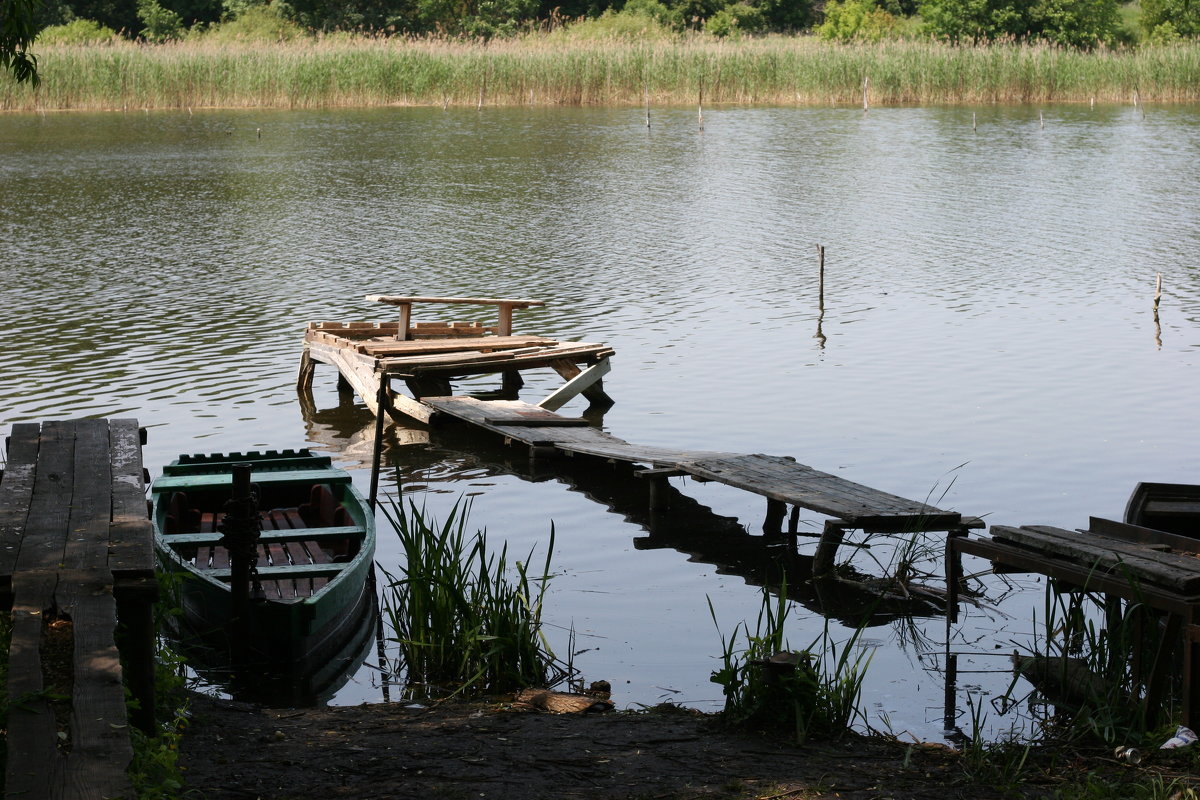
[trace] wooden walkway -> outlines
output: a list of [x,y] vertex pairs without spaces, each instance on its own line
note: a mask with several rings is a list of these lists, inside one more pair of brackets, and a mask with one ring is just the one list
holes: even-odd
[[[135,419],[16,424],[8,440],[7,462],[0,488],[0,595],[14,618],[9,654],[6,798],[108,798],[128,796],[131,791],[125,771],[132,754],[123,683],[126,679],[144,711],[134,722],[147,729],[153,728],[153,628],[151,608],[156,592],[151,524],[147,514],[140,432]],[[57,700],[65,681],[70,681],[69,701]],[[123,630],[118,653],[117,620]],[[121,657],[129,666],[123,674]]]
[[779,532],[789,506],[815,511],[834,518],[827,523],[815,568],[818,572],[832,567],[832,558],[844,532],[855,529],[873,533],[911,533],[925,531],[954,531],[983,526],[982,521],[867,487],[796,462],[791,457],[707,451],[690,451],[632,444],[590,426],[583,418],[562,416],[520,401],[492,401],[466,397],[426,397],[420,401],[436,412],[430,422],[438,422],[438,415],[456,418],[503,437],[509,443],[527,446],[533,458],[555,455],[586,456],[649,466],[641,475],[656,482],[675,476],[689,476],[697,480],[718,482],[767,498],[766,534]]
[[[1194,727],[1200,723],[1200,539],[1093,517],[1087,529],[1068,530],[1050,526],[992,526],[989,538],[951,537],[947,563],[958,572],[958,555],[964,553],[985,557],[994,563],[998,571],[1039,573],[1085,590],[1102,593],[1167,613],[1167,625],[1156,639],[1157,655],[1140,676],[1147,686],[1144,704],[1148,719],[1164,697],[1175,662],[1170,655],[1183,642],[1183,724]],[[949,582],[952,590],[959,584],[956,579]]]
[[[960,531],[983,526],[982,521],[882,492],[806,466],[787,456],[682,450],[633,444],[595,429],[586,419],[554,413],[577,394],[596,405],[612,404],[602,385],[613,350],[601,344],[563,342],[545,337],[513,335],[512,309],[540,305],[539,301],[370,295],[367,299],[399,307],[399,322],[311,323],[306,333],[298,383],[302,392],[310,391],[315,361],[337,366],[342,388],[352,388],[377,415],[379,436],[384,412],[431,424],[452,417],[527,447],[533,459],[557,455],[597,458],[647,466],[640,474],[651,481],[650,503],[656,509],[668,495],[662,484],[669,477],[686,475],[702,481],[715,481],[763,496],[768,502],[764,533],[780,532],[791,505],[790,529],[794,532],[801,507],[829,516],[814,559],[817,574],[832,572],[837,548],[847,530],[898,534],[932,531]],[[413,304],[439,304],[497,306],[499,324],[487,327],[477,322],[415,323],[411,317]],[[547,367],[556,371],[567,383],[536,405],[515,399],[522,384],[519,371]],[[500,399],[454,396],[451,378],[501,372],[504,381]],[[410,396],[394,390],[392,380],[404,381]]]

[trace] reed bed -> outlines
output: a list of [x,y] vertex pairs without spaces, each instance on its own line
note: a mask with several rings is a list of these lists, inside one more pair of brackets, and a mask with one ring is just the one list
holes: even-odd
[[436,39],[334,37],[273,44],[193,41],[159,45],[116,42],[107,45],[45,47],[38,50],[43,80],[39,89],[0,80],[0,109],[20,111],[211,108],[302,108],[398,105],[486,106],[639,106],[648,100],[655,105],[861,105],[864,79],[868,77],[871,105],[1117,102],[1175,103],[1200,101],[1200,43],[1087,53],[1041,45],[998,44],[957,48],[933,42],[901,41],[851,45],[822,42],[812,37],[775,36],[730,42],[699,36],[662,41],[582,41],[542,34],[511,40],[476,42]]

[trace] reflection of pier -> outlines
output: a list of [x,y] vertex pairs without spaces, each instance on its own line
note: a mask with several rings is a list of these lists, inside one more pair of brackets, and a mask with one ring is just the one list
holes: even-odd
[[[512,335],[512,309],[541,304],[536,301],[489,299],[370,296],[400,308],[398,324],[361,322],[309,325],[298,381],[302,391],[310,386],[316,361],[338,366],[342,381],[376,411],[376,447],[381,446],[384,414],[405,415],[435,426],[456,421],[493,433],[507,444],[522,447],[532,460],[612,462],[625,465],[647,480],[650,514],[666,509],[673,498],[666,478],[685,475],[701,481],[716,481],[766,498],[765,535],[783,536],[785,520],[793,534],[801,508],[828,515],[811,568],[816,576],[832,574],[835,554],[847,530],[905,535],[938,530],[961,536],[970,528],[982,527],[982,521],[876,490],[806,466],[787,456],[687,451],[629,443],[593,427],[589,418],[562,416],[554,412],[576,395],[582,394],[594,405],[611,404],[600,383],[613,351],[604,345],[566,342],[536,336],[522,337]],[[417,303],[468,304],[498,307],[501,322],[495,326],[457,322],[413,323],[410,308]],[[550,367],[567,380],[563,387],[536,405],[514,399],[522,384],[520,371]],[[505,399],[453,396],[451,379],[501,372]],[[412,397],[393,390],[392,381],[404,382]]]

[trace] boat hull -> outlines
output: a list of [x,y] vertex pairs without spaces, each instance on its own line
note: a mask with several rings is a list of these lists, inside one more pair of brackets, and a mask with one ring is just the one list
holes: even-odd
[[230,651],[229,627],[233,603],[230,590],[228,558],[219,531],[224,503],[232,493],[231,464],[250,463],[263,526],[257,571],[268,598],[250,602],[249,640],[243,643],[250,658],[317,668],[343,649],[362,627],[361,619],[374,607],[372,576],[375,541],[374,517],[346,473],[331,466],[327,457],[313,456],[305,451],[200,456],[174,462],[151,487],[156,546],[163,569],[174,577],[181,611],[180,630],[218,650]]

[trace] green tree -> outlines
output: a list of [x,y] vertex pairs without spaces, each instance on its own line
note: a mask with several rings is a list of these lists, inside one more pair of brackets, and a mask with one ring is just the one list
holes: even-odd
[[155,0],[138,0],[138,16],[144,26],[141,31],[141,36],[150,42],[160,43],[181,38],[184,31],[182,20],[179,14],[162,6]]
[[1116,38],[1120,23],[1117,0],[1037,0],[1031,11],[1031,35],[1060,45],[1081,48],[1091,48],[1100,43],[1112,43]]
[[37,34],[36,19],[39,3],[35,0],[0,0],[0,70],[10,72],[18,82],[30,82],[36,86],[39,82],[36,57],[28,51]]
[[980,43],[1006,37],[1023,37],[1030,29],[1029,9],[1030,3],[1026,0],[923,0],[920,5],[920,12],[927,28],[935,36],[954,42]]
[[825,7],[825,20],[817,29],[818,34],[822,39],[840,41],[879,41],[893,32],[896,26],[896,20],[894,16],[870,0],[829,0]]
[[1200,36],[1200,0],[1142,0],[1142,25],[1152,40],[1169,41],[1177,37],[1191,37]]

